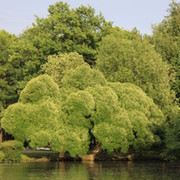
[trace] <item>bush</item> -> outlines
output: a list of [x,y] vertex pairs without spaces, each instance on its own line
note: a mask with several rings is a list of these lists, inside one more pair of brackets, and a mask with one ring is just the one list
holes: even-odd
[[2,162],[4,160],[5,156],[5,155],[1,150],[0,153],[0,162]]
[[163,157],[167,160],[175,161],[179,161],[180,159],[180,109],[178,108],[176,113],[174,113],[173,121],[169,122],[168,126],[166,127],[165,142],[166,147],[163,153],[162,154]]
[[[19,142],[14,140],[15,141],[6,141],[2,143],[2,154],[3,152],[2,157],[4,153],[4,156],[5,154],[4,160],[8,162],[10,161],[15,162],[16,162],[21,160],[21,155],[23,147],[22,143]],[[1,158],[1,153],[0,155],[0,160]]]

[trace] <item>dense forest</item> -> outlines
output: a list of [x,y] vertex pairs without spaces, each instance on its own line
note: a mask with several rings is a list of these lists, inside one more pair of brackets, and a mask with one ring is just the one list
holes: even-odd
[[153,26],[153,35],[141,35],[135,27],[132,31],[125,30],[118,27],[114,27],[112,22],[107,22],[101,13],[97,15],[94,8],[83,6],[73,9],[66,3],[61,1],[49,6],[47,18],[36,17],[36,22],[22,33],[17,36],[9,33],[4,30],[0,30],[0,111],[1,129],[21,143],[27,142],[31,148],[48,147],[57,152],[68,152],[73,157],[85,155],[98,146],[103,152],[110,153],[116,151],[124,153],[138,153],[144,151],[158,151],[165,160],[180,160],[180,44],[180,3],[172,1],[169,6],[167,13],[162,22]]

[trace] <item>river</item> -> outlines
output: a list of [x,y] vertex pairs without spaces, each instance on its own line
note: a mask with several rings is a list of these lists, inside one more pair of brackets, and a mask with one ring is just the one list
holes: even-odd
[[0,179],[5,180],[41,180],[45,179],[50,180],[55,180],[59,179],[66,180],[96,180],[114,180],[112,179],[123,180],[173,180],[180,179],[180,164],[169,163],[155,162],[113,162],[93,162],[89,163],[75,162],[52,162],[42,163],[38,162],[34,163],[20,163],[4,164],[0,164]]

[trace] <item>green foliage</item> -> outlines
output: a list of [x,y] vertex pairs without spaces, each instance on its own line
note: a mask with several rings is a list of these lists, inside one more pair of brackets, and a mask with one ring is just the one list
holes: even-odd
[[96,86],[94,87],[88,88],[87,90],[93,97],[95,102],[95,106],[94,111],[91,116],[91,120],[95,123],[93,124],[98,124],[102,122],[106,122],[111,121],[111,119],[114,113],[116,113],[118,106],[118,98],[114,91],[110,88],[106,86],[105,87],[101,86]]
[[65,135],[66,140],[65,149],[67,151],[71,154],[71,156],[75,157],[77,155],[81,156],[87,154],[87,153],[89,149],[89,134],[88,129],[79,127],[77,126],[74,128],[73,126],[68,129],[70,133]]
[[21,93],[19,102],[15,104],[9,106],[6,111],[1,123],[3,128],[9,133],[12,134],[17,139],[23,142],[25,140],[29,141],[31,139],[31,135],[42,130],[47,130],[51,128],[53,132],[54,129],[51,127],[53,123],[53,127],[57,126],[57,129],[59,123],[63,122],[64,118],[63,111],[62,113],[60,101],[59,90],[58,85],[54,83],[52,79],[47,75],[43,75],[31,80],[28,84],[26,88]]
[[8,49],[11,44],[15,38],[15,36],[10,34],[4,30],[0,30],[0,50],[1,48],[0,55],[0,61],[3,65],[4,62],[4,64],[8,62],[7,61],[9,54]]
[[55,82],[60,86],[61,86],[61,83],[62,79],[67,72],[68,71],[74,69],[79,66],[83,64],[84,62],[84,60],[82,56],[75,52],[71,53],[65,54],[61,54],[61,53],[57,55],[49,56],[48,59],[47,63],[43,65],[43,71],[52,77],[53,77]]
[[[92,7],[81,6],[75,9],[70,9],[68,4],[60,1],[50,6],[48,10],[49,14],[47,18],[36,18],[36,24],[17,37],[4,31],[0,31],[0,85],[0,112],[1,126],[18,140],[22,142],[27,141],[34,148],[48,146],[54,151],[63,152],[67,151],[74,157],[83,155],[88,152],[92,138],[101,144],[101,149],[111,152],[118,148],[123,152],[127,152],[131,149],[136,150],[146,149],[155,144],[162,143],[158,132],[162,131],[164,116],[170,118],[170,122],[167,127],[166,134],[166,143],[165,158],[170,159],[179,159],[179,115],[173,112],[171,106],[175,100],[172,88],[176,91],[176,95],[179,99],[179,89],[180,29],[180,5],[173,1],[170,5],[169,14],[159,25],[154,28],[152,37],[144,38],[135,30],[130,32],[116,28],[112,29],[112,23],[106,22],[101,13],[97,15]],[[15,150],[19,151],[21,149],[16,142],[10,141],[1,145],[0,160],[19,161],[19,154],[14,155]],[[8,107],[9,104],[17,101],[20,93],[19,102]],[[89,67],[95,65],[98,56],[96,70]],[[174,83],[174,76],[177,77]],[[155,48],[150,43],[155,44]],[[43,73],[47,74],[38,76]]]
[[94,100],[90,93],[89,93],[85,91],[77,91],[76,93],[72,93],[68,96],[64,106],[64,110],[68,115],[68,122],[73,125],[80,127],[84,127],[89,128],[91,127],[91,123],[89,119],[94,109],[94,104],[95,106]]
[[[69,152],[73,157],[83,155],[88,152],[92,134],[98,142],[102,144],[102,149],[112,152],[116,149],[120,148],[122,152],[128,152],[130,147],[136,150],[147,148],[154,144],[158,136],[157,131],[162,124],[163,114],[154,103],[152,99],[148,97],[140,88],[132,84],[108,83],[100,71],[89,67],[87,63],[83,62],[82,57],[75,53],[59,55],[66,62],[64,67],[55,56],[56,63],[58,61],[56,72],[56,76],[51,77],[47,75],[42,75],[35,78],[28,82],[26,86],[20,95],[19,102],[8,107],[2,120],[2,126],[6,131],[14,136],[18,140],[22,142],[27,141],[31,147],[35,148],[43,146],[49,146],[52,150],[60,152]],[[50,72],[55,65],[51,62],[46,68]],[[53,77],[59,77],[59,86],[54,82]],[[75,65],[74,70],[72,67]]]
[[1,150],[0,152],[0,162],[3,162],[5,157],[5,155]]
[[4,109],[1,101],[0,103],[0,119],[3,117]]
[[21,160],[21,155],[23,148],[23,146],[21,142],[15,141],[6,141],[2,143],[2,152],[4,153],[5,157],[4,156],[4,161],[12,162],[16,162]]
[[33,79],[27,83],[26,87],[23,90],[20,95],[19,102],[22,102],[23,104],[28,103],[36,103],[40,100],[47,97],[54,98],[58,100],[59,96],[59,88],[57,84],[53,81],[53,78],[45,74]]
[[[63,112],[61,111],[61,107],[59,103],[55,103],[52,99],[48,98],[49,99],[42,100],[37,104],[27,104],[17,103],[9,106],[6,111],[1,123],[3,128],[9,133],[13,135],[16,139],[23,142],[24,140],[30,141],[30,139],[33,145],[34,143],[35,145],[36,141],[36,139],[32,137],[32,134],[36,133],[42,130],[46,131],[46,130],[50,129],[52,131],[56,130],[59,126],[59,124],[63,123],[65,117],[64,116]],[[53,133],[48,131],[50,135],[51,133]],[[35,142],[32,142],[34,139],[35,141]]]
[[29,142],[31,147],[35,148],[45,146],[50,146],[54,150],[59,152],[64,151],[70,152],[72,156],[87,154],[89,142],[88,129],[84,128],[80,128],[74,125],[67,125],[68,121],[67,122],[66,114],[62,111],[61,104],[61,100],[59,94],[59,89],[58,85],[54,82],[52,78],[47,75],[42,75],[38,77],[31,80],[27,85],[20,95],[20,99],[18,103],[11,105],[8,107],[2,120],[2,126],[6,131],[14,136],[18,140],[22,142],[26,141]]
[[76,157],[77,155],[81,156],[87,154],[87,153],[89,149],[89,138],[88,129],[81,127],[68,125],[64,124],[63,127],[54,133],[52,135],[51,149],[58,152],[66,152],[66,151],[70,153],[72,157]]
[[15,36],[10,34],[7,32],[3,30],[0,30],[0,50],[1,48],[0,55],[0,103],[4,109],[5,108],[8,106],[8,105],[16,100],[17,100],[16,89],[14,86],[15,86],[15,82],[14,71],[8,60],[9,56],[9,50],[11,45],[14,41],[15,40]]
[[69,70],[66,74],[62,80],[62,87],[67,89],[70,88],[74,88],[79,90],[83,90],[89,87],[91,87],[99,84],[100,85],[104,85],[106,84],[106,80],[103,75],[99,70],[91,69],[89,65],[86,63],[82,64],[84,65],[79,66],[75,69]]
[[102,143],[102,149],[105,149],[111,152],[119,148],[124,152],[127,152],[131,145],[136,150],[148,148],[153,144],[159,142],[159,138],[158,131],[162,124],[164,119],[163,114],[154,103],[152,99],[147,96],[142,90],[142,89],[132,84],[110,83],[100,83],[104,78],[100,78],[101,81],[93,79],[92,73],[93,71],[97,72],[97,70],[91,69],[85,63],[75,69],[68,71],[62,80],[61,94],[65,96],[62,100],[66,102],[62,104],[67,115],[68,122],[72,125],[89,128],[89,131],[94,134],[95,140]]
[[92,87],[98,85],[104,85],[107,83],[105,78],[104,77],[104,76],[100,71],[95,69],[91,69],[89,65],[87,63],[83,63],[82,65],[77,67],[77,68],[67,71],[65,75],[62,80],[62,87],[60,88],[61,98],[62,96],[62,101],[65,102],[66,98],[70,93],[75,92],[79,90],[84,90],[89,87]]
[[99,142],[100,141],[102,144],[102,149],[109,151],[107,152],[112,152],[116,149],[122,148],[121,149],[122,152],[127,152],[130,145],[130,141],[129,143],[127,137],[128,136],[125,127],[117,126],[116,126],[113,124],[111,124],[103,122],[104,123],[99,124],[94,128],[93,133]]
[[176,96],[179,100],[180,96],[180,3],[178,3],[174,1],[172,1],[169,6],[168,13],[168,15],[164,18],[162,22],[157,25],[153,27],[153,36],[149,38],[150,42],[155,45],[155,48],[158,53],[162,56],[164,62],[166,62],[170,63],[172,67],[169,71],[169,75],[175,74],[175,82],[173,81],[171,82],[171,86],[176,92]]
[[59,52],[65,53],[72,52],[77,52],[83,56],[86,62],[90,64],[94,64],[96,57],[97,53],[97,49],[101,40],[105,35],[109,33],[109,32],[112,27],[112,22],[106,22],[102,14],[96,15],[95,10],[91,7],[81,6],[75,9],[70,9],[68,4],[61,1],[49,6],[48,13],[48,18],[42,18],[36,17],[36,23],[33,24],[33,27],[24,32],[22,37],[31,41],[32,41],[33,45],[38,49],[40,58],[46,60],[48,55],[56,54]]
[[38,71],[40,70],[40,66],[42,63],[42,59],[41,61],[40,56],[37,48],[33,46],[32,40],[25,39],[21,37],[20,37],[15,40],[10,47],[9,57],[8,61],[10,65],[10,66],[13,70],[12,69],[13,76],[15,79],[16,96],[19,95],[17,92],[19,93],[25,86],[27,82],[38,75]]
[[180,157],[180,111],[179,107],[176,111],[176,113],[173,113],[174,115],[173,121],[169,122],[169,123],[166,128],[165,143],[166,141],[166,148],[163,154],[161,155],[163,155],[165,159],[174,161],[179,161]]
[[[95,11],[91,6],[86,7],[84,6],[74,9],[70,9],[68,4],[60,1],[50,6],[48,10],[49,14],[47,18],[40,18],[36,17],[36,21],[31,28],[29,28],[17,37],[8,33],[3,30],[0,31],[0,50],[1,48],[0,57],[0,99],[5,109],[10,104],[17,102],[20,93],[28,81],[42,73],[41,66],[47,62],[48,56],[61,53],[76,52],[82,55],[89,64],[93,65],[95,62],[98,48],[102,38],[107,35],[112,27],[112,22],[106,22],[102,14],[96,15]],[[46,73],[56,76],[57,69],[52,73],[48,70],[48,66],[46,66]],[[55,56],[49,57],[48,64],[50,65],[52,61],[54,61]],[[58,85],[62,74],[61,74],[59,79],[54,78]],[[73,66],[73,62],[66,66],[67,67]],[[72,55],[70,55],[69,59],[73,59]],[[62,59],[59,54],[58,59]],[[63,60],[61,66],[64,62]],[[52,64],[54,67],[54,62]]]
[[46,147],[50,144],[48,143],[51,142],[51,136],[49,132],[43,130],[39,130],[41,131],[35,132],[35,133],[31,135],[30,140],[31,138],[30,146],[33,148],[42,147]]
[[19,103],[20,104],[14,104],[9,106],[7,110],[5,112],[4,116],[1,121],[1,127],[3,127],[6,131],[7,132],[11,134],[17,139],[23,142],[24,139],[25,141],[25,129],[27,129],[28,125],[26,122],[27,116],[28,111],[29,107],[25,106],[24,105]]
[[149,148],[152,144],[156,143],[155,140],[158,140],[156,136],[156,135],[158,131],[161,127],[164,122],[164,118],[163,114],[159,108],[154,104],[153,100],[146,95],[142,90],[142,89],[132,84],[128,83],[109,83],[109,85],[115,92],[117,94],[120,107],[126,109],[127,112],[131,123],[132,129],[134,136],[134,141],[132,144],[135,149],[138,150],[146,148]]
[[105,37],[102,41],[101,48],[100,46],[99,53],[97,63],[97,68],[102,71],[105,76],[109,81],[118,82],[127,82],[135,84],[143,89],[154,101],[161,109],[165,109],[165,106],[168,106],[171,102],[171,96],[170,89],[168,72],[169,68],[168,68],[167,64],[163,63],[160,57],[155,51],[152,45],[150,45],[147,41],[142,39],[140,35],[132,31],[132,32],[127,31],[116,28],[112,32],[111,34]]
[[85,7],[86,6],[81,6],[75,9],[70,9],[68,3],[58,2],[55,4],[50,6],[48,10],[49,14],[48,18],[43,19],[37,18],[37,25],[33,26],[37,29],[42,33],[40,34],[49,33],[49,37],[45,36],[47,40],[56,42],[54,46],[50,47],[56,52],[71,52],[75,51],[82,55],[88,63],[93,64],[95,59],[96,59],[97,49],[102,37],[108,33],[112,26],[112,23],[106,22],[102,14],[98,15],[95,15],[95,11],[91,6]]
[[118,111],[113,113],[109,119],[98,124],[94,126],[94,128],[92,131],[97,140],[97,141],[101,142],[102,146],[102,149],[109,151],[107,152],[112,152],[116,149],[121,149],[122,152],[128,152],[129,148],[132,144],[134,138],[132,130],[132,126],[127,112],[125,109],[116,107],[118,108]]

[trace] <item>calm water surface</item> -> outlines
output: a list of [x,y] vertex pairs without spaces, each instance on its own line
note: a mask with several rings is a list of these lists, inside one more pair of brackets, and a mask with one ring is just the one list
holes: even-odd
[[120,179],[124,180],[128,179],[137,180],[173,180],[180,179],[180,164],[165,163],[159,162],[100,162],[91,163],[73,162],[59,162],[39,163],[31,163],[9,164],[0,164],[0,179],[5,180],[22,180],[31,179],[29,180],[43,179],[54,180],[58,179],[77,180],[94,180],[98,179],[107,180]]

